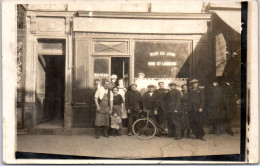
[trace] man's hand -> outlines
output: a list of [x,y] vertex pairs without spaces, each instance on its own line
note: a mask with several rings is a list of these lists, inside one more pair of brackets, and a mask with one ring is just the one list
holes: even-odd
[[158,113],[156,109],[154,112],[154,115],[157,115]]
[[100,106],[97,106],[97,111],[100,111]]
[[178,113],[178,111],[176,110],[174,110],[174,113]]
[[127,113],[129,113],[130,115],[131,111],[130,108],[129,110],[128,108]]
[[203,111],[200,107],[198,111],[198,112],[202,112]]

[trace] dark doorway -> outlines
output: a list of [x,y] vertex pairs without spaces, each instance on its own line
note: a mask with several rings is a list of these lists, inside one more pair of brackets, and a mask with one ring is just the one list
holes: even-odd
[[40,66],[43,70],[42,71],[41,77],[45,77],[44,80],[46,80],[38,84],[38,85],[42,85],[42,93],[43,91],[44,95],[42,95],[43,99],[39,101],[43,101],[42,103],[41,110],[38,114],[37,118],[38,118],[39,125],[36,127],[62,127],[63,125],[64,109],[64,102],[65,80],[65,56],[63,55],[39,55],[39,60]]
[[112,57],[111,60],[111,74],[113,74],[117,75],[118,79],[124,79],[125,86],[127,87],[129,82],[129,58],[127,57]]

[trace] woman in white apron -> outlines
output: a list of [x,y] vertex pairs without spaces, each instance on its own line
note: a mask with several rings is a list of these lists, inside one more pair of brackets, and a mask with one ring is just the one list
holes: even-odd
[[118,95],[119,93],[122,97],[124,102],[122,107],[121,114],[120,114],[122,119],[122,123],[125,128],[127,126],[126,122],[127,124],[127,112],[125,106],[125,95],[127,91],[128,90],[124,87],[124,83],[123,79],[119,79],[118,82],[119,86],[118,87]]

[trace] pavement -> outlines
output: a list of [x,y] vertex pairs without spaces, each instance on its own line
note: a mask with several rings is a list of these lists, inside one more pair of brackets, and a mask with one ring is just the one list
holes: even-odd
[[205,135],[206,141],[197,140],[184,138],[180,140],[175,140],[171,137],[154,137],[148,140],[144,140],[140,139],[135,136],[129,136],[125,135],[114,137],[110,136],[109,138],[101,137],[99,139],[95,139],[93,134],[89,133],[85,133],[80,135],[17,135],[17,151],[23,152],[46,153],[53,154],[70,155],[94,157],[115,158],[133,159],[142,158],[176,157],[187,156],[217,155],[234,154],[240,154],[240,134],[236,134],[232,136],[226,134],[217,136],[212,134]]

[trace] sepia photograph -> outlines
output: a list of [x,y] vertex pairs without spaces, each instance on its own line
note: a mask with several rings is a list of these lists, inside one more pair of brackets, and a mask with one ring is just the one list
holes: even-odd
[[45,159],[51,163],[53,159],[60,159],[86,161],[91,160],[108,160],[112,163],[150,162],[153,160],[185,163],[189,161],[196,163],[211,162],[219,162],[242,163],[247,161],[247,157],[250,153],[246,144],[250,141],[247,136],[250,114],[250,85],[251,71],[246,64],[250,61],[247,51],[248,32],[248,2],[236,1],[111,1],[102,2],[90,1],[64,1],[50,2],[16,1],[13,8],[16,44],[13,52],[15,59],[15,72],[14,129],[14,157],[17,162],[33,163],[39,159]]

